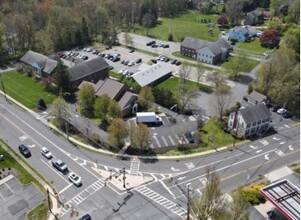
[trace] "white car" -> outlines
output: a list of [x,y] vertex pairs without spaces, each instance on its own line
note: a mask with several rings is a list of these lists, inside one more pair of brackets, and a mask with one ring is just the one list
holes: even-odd
[[51,153],[46,147],[42,147],[41,152],[41,153],[45,158],[50,159],[52,158],[52,154]]
[[123,69],[118,72],[119,74],[123,74],[125,70]]
[[281,108],[277,110],[277,113],[281,115],[285,114],[287,111],[286,109],[282,108]]
[[77,186],[81,186],[82,185],[81,181],[81,177],[80,177],[76,174],[72,172],[71,172],[68,177],[69,179],[73,184]]
[[135,65],[136,64],[132,61],[131,61],[126,65],[131,66]]

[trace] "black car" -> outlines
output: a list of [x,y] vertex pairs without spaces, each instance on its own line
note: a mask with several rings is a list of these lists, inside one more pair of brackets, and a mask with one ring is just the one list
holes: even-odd
[[23,144],[22,143],[19,147],[19,150],[21,154],[27,158],[31,157],[31,153],[29,149]]
[[272,107],[269,109],[273,112],[278,112],[276,111],[282,107],[276,105]]
[[137,64],[142,62],[142,59],[140,58],[139,57],[136,61]]
[[159,46],[156,44],[152,44],[151,47],[153,48],[157,48]]
[[177,62],[177,60],[174,60],[170,63],[172,64],[176,64]]
[[147,43],[146,46],[150,46],[156,43],[156,41],[151,41]]
[[155,59],[151,59],[151,60],[155,65],[157,62],[157,60]]
[[58,170],[64,174],[67,174],[69,171],[67,165],[62,160],[58,159],[56,160],[52,160],[52,165]]
[[109,66],[109,70],[111,70],[115,68],[113,66]]
[[282,114],[282,117],[285,118],[293,118],[294,115],[293,114],[289,112],[286,112]]
[[129,50],[129,53],[133,53],[135,50],[136,49],[132,48]]
[[169,48],[169,45],[168,44],[164,44],[163,47],[164,48]]
[[78,219],[79,220],[92,220],[91,216],[88,214],[85,215]]
[[166,57],[164,61],[167,62],[170,60],[170,59]]
[[194,139],[193,134],[192,136],[191,132],[186,132],[184,135],[189,142],[190,143],[194,143],[195,142]]
[[117,62],[121,59],[120,58],[116,56],[115,57],[114,56],[112,60],[113,62]]
[[181,63],[182,62],[178,61],[176,63],[177,66],[181,65]]

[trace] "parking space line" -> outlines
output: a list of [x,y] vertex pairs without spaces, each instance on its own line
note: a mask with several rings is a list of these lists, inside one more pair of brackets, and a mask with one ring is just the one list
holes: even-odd
[[60,179],[62,179],[66,182],[67,182],[68,185],[71,183],[69,182],[64,178],[52,167],[46,162],[44,160],[40,159],[44,164],[45,164],[53,171],[60,177],[62,178]]
[[0,194],[1,197],[4,201],[4,198],[0,192]]
[[5,183],[6,186],[13,194],[14,192],[9,186],[7,183]]
[[161,145],[156,136],[153,136],[153,138],[156,142],[159,148],[160,146],[161,148]]
[[165,138],[163,137],[165,136],[161,136],[162,139],[166,147],[167,145],[168,147],[168,144]]
[[73,183],[71,183],[68,185],[59,192],[60,195],[62,193],[73,185]]
[[168,136],[169,140],[171,141],[172,145],[176,145],[172,138],[170,137],[172,136]]

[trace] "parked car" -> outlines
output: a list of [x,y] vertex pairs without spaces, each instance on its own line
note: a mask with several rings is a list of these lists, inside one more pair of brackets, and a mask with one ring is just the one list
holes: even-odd
[[46,147],[42,147],[41,152],[41,153],[45,158],[50,159],[52,158],[52,154],[51,153]]
[[129,61],[127,65],[130,66],[134,66],[136,64],[132,61],[130,61],[130,63]]
[[86,52],[92,52],[92,49],[91,48],[87,48]]
[[58,170],[64,174],[67,174],[69,171],[67,165],[62,160],[58,159],[54,160],[52,160],[52,165]]
[[171,64],[176,64],[177,62],[176,58],[175,60],[172,61]]
[[117,73],[122,74],[124,74],[122,73],[126,70],[122,69]]
[[164,44],[163,48],[169,48],[169,45],[168,44]]
[[181,63],[182,62],[178,61],[176,63],[177,66],[181,65]]
[[152,44],[151,47],[153,48],[157,48],[159,46],[156,44]]
[[118,62],[120,59],[121,58],[114,56],[116,57],[113,57],[112,61],[114,62]]
[[82,185],[81,178],[82,177],[80,177],[76,174],[72,172],[68,175],[68,178],[74,185],[78,186],[78,187]]
[[88,214],[85,215],[78,219],[79,220],[92,220],[91,216]]
[[135,50],[136,49],[132,48],[129,50],[129,53],[133,53]]
[[115,68],[113,66],[109,66],[109,70],[111,70]]
[[277,110],[277,113],[281,115],[282,115],[287,112],[287,110],[283,108],[281,108]]
[[23,144],[22,144],[20,145],[19,146],[19,150],[22,155],[27,158],[31,157],[31,153],[29,149]]
[[152,63],[156,64],[157,62],[157,60],[155,59],[151,59]]
[[288,112],[286,112],[283,114],[282,115],[283,118],[292,118],[295,116],[293,114],[287,111]]
[[189,142],[190,143],[194,143],[194,141],[195,143],[194,138],[191,132],[185,132],[184,135]]
[[153,41],[148,42],[146,45],[146,46],[150,46],[156,43],[157,42],[153,40]]
[[142,59],[140,58],[139,57],[136,61],[137,64],[142,62]]
[[278,112],[276,111],[282,107],[276,105],[272,107],[269,109],[273,112]]
[[170,60],[170,59],[166,57],[164,61],[167,62]]

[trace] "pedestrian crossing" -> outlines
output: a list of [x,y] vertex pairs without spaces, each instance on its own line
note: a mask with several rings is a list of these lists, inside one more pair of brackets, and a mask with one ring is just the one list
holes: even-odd
[[131,161],[130,172],[131,175],[138,175],[140,166],[140,161],[138,157],[134,157]]
[[61,217],[63,216],[70,211],[75,207],[81,203],[104,186],[104,184],[105,180],[102,178],[95,182],[91,185],[81,192],[65,203],[63,209],[62,207]]
[[152,200],[160,205],[161,205],[175,214],[183,218],[186,216],[186,210],[180,206],[166,198],[145,186],[140,186],[142,187],[135,188],[136,191]]

